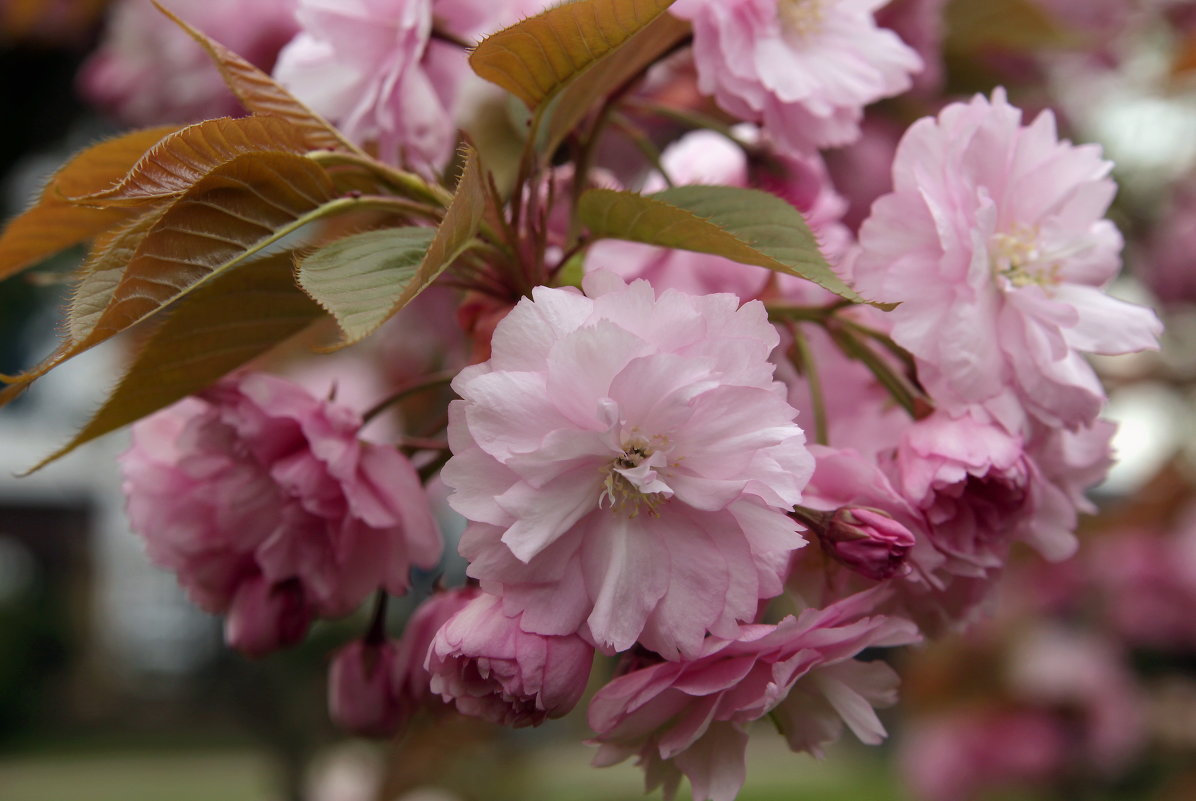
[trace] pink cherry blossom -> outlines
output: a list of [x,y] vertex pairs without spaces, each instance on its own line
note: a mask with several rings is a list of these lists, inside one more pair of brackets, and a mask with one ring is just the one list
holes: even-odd
[[947,0],[893,0],[877,10],[876,17],[877,24],[893,31],[917,53],[924,67],[913,77],[912,91],[924,95],[930,95],[942,88],[944,67],[941,50],[941,40],[945,26],[944,15]]
[[744,121],[759,122],[780,148],[794,154],[809,153],[821,147],[845,145],[857,138],[863,107],[877,100],[899,94],[910,87],[912,74],[921,68],[920,58],[891,31],[878,28],[872,14],[888,0],[679,0],[670,8],[673,13],[692,22],[694,31],[694,55],[701,92],[713,96],[723,109]]
[[682,774],[689,778],[695,801],[730,801],[735,798],[745,778],[746,724],[770,714],[793,750],[820,754],[822,746],[839,738],[845,723],[864,743],[878,744],[886,734],[872,708],[896,702],[897,674],[884,663],[854,660],[863,648],[902,645],[918,640],[910,622],[882,616],[863,616],[875,605],[874,593],[864,593],[823,609],[809,609],[776,625],[744,625],[733,639],[709,637],[694,659],[652,664],[621,675],[597,692],[589,707],[589,722],[601,747],[593,763],[604,767],[636,755],[646,772],[649,790],[663,783],[665,799],[673,798]]
[[937,118],[917,121],[901,140],[893,166],[894,191],[878,200],[860,232],[861,254],[853,269],[859,291],[871,298],[902,303],[893,313],[893,337],[916,357],[920,381],[942,409],[957,410],[969,404],[988,404],[1011,430],[1021,425],[1019,406],[1048,425],[1076,428],[1095,420],[1104,392],[1081,353],[1117,354],[1156,347],[1160,324],[1151,311],[1113,298],[1101,291],[1118,271],[1121,236],[1104,215],[1116,189],[1096,146],[1075,146],[1057,139],[1053,114],[1045,112],[1023,127],[1020,114],[998,89],[990,100],[982,96],[946,107]]
[[[242,113],[240,104],[229,90],[208,55],[188,34],[145,0],[120,0],[113,4],[100,45],[82,66],[78,79],[80,94],[127,125],[142,126],[187,122]],[[188,23],[262,69],[270,71],[280,49],[298,30],[292,13],[297,0],[171,0],[163,4]]]
[[1076,511],[1070,498],[1048,491],[1048,485],[1020,437],[1012,436],[975,408],[957,418],[940,411],[910,427],[896,453],[896,478],[905,495],[924,511],[930,523],[929,535],[936,548],[950,559],[952,573],[979,576],[1002,567],[1009,546],[1015,538],[1033,539],[1051,558],[1062,559],[1074,554]]
[[447,702],[452,702],[460,712],[512,727],[538,725],[547,719],[561,717],[573,708],[585,690],[594,654],[594,648],[576,635],[555,636],[529,633],[520,629],[519,616],[509,617],[503,612],[501,598],[483,593],[473,599],[442,626],[433,639],[425,665],[430,675],[430,688]]
[[[381,588],[398,595],[407,590],[411,565],[429,568],[437,564],[442,546],[426,499],[413,466],[394,448],[358,441],[359,416],[345,407],[315,399],[298,386],[269,375],[251,374],[225,381],[140,422],[133,429],[133,447],[121,457],[131,526],[145,539],[150,559],[175,573],[196,604],[216,614],[230,611],[230,638],[236,642],[235,631],[251,632],[272,620],[293,620],[296,613],[283,611],[308,608],[315,617],[335,617],[352,611],[367,595]],[[243,619],[242,610],[256,610],[268,620]],[[283,589],[296,596],[288,601],[277,594]],[[249,639],[260,643],[264,634]]]
[[754,619],[758,600],[778,594],[789,552],[805,543],[787,512],[798,501],[813,464],[768,356],[779,340],[759,301],[742,304],[732,295],[691,296],[673,290],[657,295],[646,281],[625,284],[611,273],[587,275],[585,296],[573,290],[538,287],[497,325],[491,361],[464,370],[452,384],[462,399],[450,405],[449,439],[454,455],[443,473],[453,507],[471,521],[459,548],[485,590],[503,596],[507,615],[523,613],[522,628],[542,634],[581,634],[605,651],[624,651],[637,642],[669,658],[699,652],[706,632],[735,637],[739,622]]
[[518,20],[519,15],[542,5],[528,0],[497,0],[485,4],[476,0],[297,0],[301,33],[281,52],[274,76],[300,98],[340,127],[347,137],[359,143],[376,142],[382,158],[422,169],[440,169],[455,149],[458,105],[463,85],[470,75],[465,48],[433,36],[433,25],[443,25],[448,34],[469,40]]
[[[911,619],[927,636],[965,627],[977,617],[982,603],[991,596],[996,573],[970,569],[951,571],[952,561],[934,545],[927,513],[909,500],[882,469],[880,458],[887,464],[890,457],[822,446],[810,446],[817,463],[802,505],[829,513],[841,507],[864,506],[882,511],[911,533],[915,540],[904,561],[909,569],[884,581],[884,594],[875,597],[876,611]],[[875,580],[853,570],[840,568],[828,570],[823,560],[801,550],[795,554],[787,586],[797,595],[827,604],[877,586]]]

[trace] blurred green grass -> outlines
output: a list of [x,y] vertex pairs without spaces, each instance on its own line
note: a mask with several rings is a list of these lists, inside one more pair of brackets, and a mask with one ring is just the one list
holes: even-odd
[[[278,797],[272,763],[260,752],[249,750],[101,750],[89,752],[72,749],[10,755],[0,758],[0,798],[4,801],[273,801]],[[836,749],[828,759],[821,761],[788,752],[779,738],[756,737],[748,750],[748,782],[737,801],[909,801],[878,754],[850,748]],[[636,801],[660,798],[660,792],[644,795],[642,772],[630,762],[599,770],[588,765],[594,750],[572,742],[535,749],[505,776],[475,777],[467,794],[485,798],[487,785],[496,797],[552,801]],[[446,777],[445,785],[462,788],[459,775]],[[688,785],[683,782],[677,801],[689,800]],[[495,764],[488,769],[506,772]]]
[[251,752],[171,753],[135,753],[74,753],[23,755],[0,758],[0,798],[4,801],[268,801],[272,796],[271,768],[264,758]]

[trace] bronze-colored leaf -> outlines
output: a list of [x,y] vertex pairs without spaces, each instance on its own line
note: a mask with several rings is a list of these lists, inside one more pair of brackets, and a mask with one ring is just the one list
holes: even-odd
[[147,341],[107,400],[71,441],[35,466],[30,473],[74,450],[78,446],[150,414],[200,390],[306,328],[313,321],[323,316],[323,311],[294,284],[291,252],[283,252],[241,266],[217,277],[193,293],[170,314],[162,325]]
[[470,64],[478,75],[512,92],[533,109],[555,96],[567,83],[608,55],[617,50],[670,6],[674,0],[577,0],[558,5],[489,36],[478,45],[470,56]]
[[[325,212],[320,209],[333,199],[332,183],[322,168],[307,158],[289,153],[264,152],[241,155],[212,171],[161,212],[160,218],[152,221],[148,215],[115,234],[79,287],[82,294],[77,292],[67,320],[68,338],[51,357],[30,371],[9,380],[15,383],[0,393],[0,405],[15,396],[22,387],[60,363],[150,317],[228,269],[243,262]],[[121,277],[115,288],[109,284],[117,271]],[[123,270],[118,265],[133,250]]]
[[132,212],[122,209],[100,209],[76,205],[68,201],[67,197],[91,194],[109,188],[123,177],[144,153],[165,136],[176,130],[174,125],[136,131],[99,143],[73,157],[50,179],[36,203],[28,210],[11,221],[0,236],[0,279],[6,278],[62,250],[96,236],[125,219]]
[[546,154],[552,154],[588,112],[602,99],[621,87],[686,39],[691,31],[689,24],[665,12],[658,16],[631,36],[621,47],[598,60],[565,86],[553,103],[543,142],[538,144]]
[[302,130],[306,144],[313,149],[343,149],[360,153],[360,149],[344,138],[338,130],[295,97],[268,75],[241,57],[188,24],[154,0],[154,4],[159,10],[182,28],[203,47],[215,63],[225,82],[247,110],[257,114],[281,117]]
[[224,118],[209,120],[188,126],[165,137],[145,154],[120,181],[106,190],[70,198],[76,202],[98,206],[135,205],[180,195],[215,168],[246,152],[277,151],[301,154],[307,150],[302,131],[281,117],[253,116],[238,119]]

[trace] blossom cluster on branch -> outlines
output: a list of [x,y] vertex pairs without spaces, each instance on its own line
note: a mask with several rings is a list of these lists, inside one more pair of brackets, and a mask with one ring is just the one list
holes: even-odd
[[[749,724],[769,717],[793,750],[819,754],[847,728],[868,745],[886,736],[875,710],[897,702],[898,675],[878,653],[965,628],[983,615],[1017,542],[1056,562],[1075,552],[1077,519],[1112,462],[1104,389],[1086,357],[1152,350],[1162,327],[1153,312],[1105,292],[1119,271],[1122,237],[1107,215],[1116,190],[1100,148],[1061,139],[1051,110],[1025,115],[1001,86],[970,96],[942,91],[943,2],[856,0],[581,0],[548,8],[536,0],[276,0],[288,25],[274,28],[222,5],[176,2],[169,7],[205,33],[139,4],[120,4],[111,36],[82,75],[83,87],[133,123],[169,125],[107,141],[63,167],[38,202],[0,237],[0,277],[76,241],[92,240],[57,352],[0,391],[3,402],[59,363],[152,316],[162,320],[77,443],[133,422],[133,446],[122,459],[130,519],[153,561],[174,573],[198,606],[226,617],[227,644],[255,657],[302,641],[313,620],[344,617],[375,598],[368,629],[333,656],[328,697],[333,720],[353,732],[388,737],[422,711],[443,708],[508,726],[540,725],[582,703],[596,658],[615,662],[586,703],[599,766],[635,757],[669,799],[685,776],[699,800],[732,801],[743,783]],[[193,95],[148,96],[143,51],[121,40],[138,25],[199,41],[250,116],[194,122]],[[409,592],[412,569],[436,572],[443,547],[435,519],[463,518],[467,583],[423,598],[395,637],[386,600]],[[381,387],[365,409],[261,371],[286,342],[325,345],[339,385]],[[868,107],[888,99],[898,111],[871,124]],[[223,113],[223,94],[202,112]]]

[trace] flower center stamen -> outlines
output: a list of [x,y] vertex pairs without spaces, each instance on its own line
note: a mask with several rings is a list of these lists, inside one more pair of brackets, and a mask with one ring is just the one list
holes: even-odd
[[645,441],[638,438],[626,444],[622,453],[605,468],[606,474],[603,491],[598,502],[600,508],[608,504],[611,511],[617,513],[626,513],[628,518],[638,517],[642,506],[646,506],[651,516],[659,516],[658,508],[668,497],[664,492],[646,492],[643,486],[659,483],[654,471],[643,463],[652,457],[656,451]]
[[821,31],[825,20],[824,0],[778,0],[777,7],[777,15],[784,33],[799,39],[814,35]]
[[1040,245],[1040,235],[1036,227],[1017,224],[1007,233],[1000,233],[993,236],[989,246],[989,253],[991,268],[998,283],[1007,282],[1007,287],[1018,288],[1034,285],[1049,287],[1061,284],[1062,254],[1053,255],[1043,251]]

